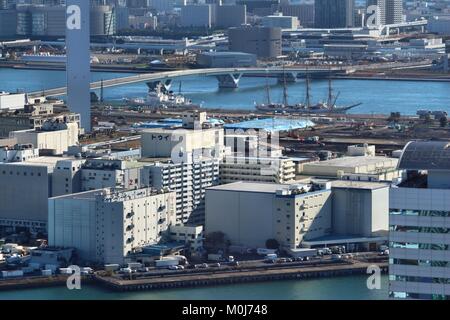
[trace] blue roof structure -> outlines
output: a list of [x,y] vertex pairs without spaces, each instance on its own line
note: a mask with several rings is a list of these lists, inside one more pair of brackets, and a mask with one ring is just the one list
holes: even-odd
[[267,118],[265,119],[259,119],[242,122],[238,123],[227,124],[223,127],[226,129],[237,129],[246,130],[251,129],[260,130],[264,130],[268,132],[289,131],[289,130],[302,129],[315,126],[313,122],[307,119],[296,119],[274,118]]

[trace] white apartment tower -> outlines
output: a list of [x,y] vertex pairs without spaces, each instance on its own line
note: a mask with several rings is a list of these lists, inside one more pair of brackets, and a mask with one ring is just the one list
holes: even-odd
[[450,294],[450,143],[446,141],[434,141],[430,142],[411,142],[405,147],[399,163],[399,168],[407,171],[407,178],[399,185],[390,189],[390,231],[389,236],[390,250],[389,269],[390,297],[394,299],[420,299],[449,300]]

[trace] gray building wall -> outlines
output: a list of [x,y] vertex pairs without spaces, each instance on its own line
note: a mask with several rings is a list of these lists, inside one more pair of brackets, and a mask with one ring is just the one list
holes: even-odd
[[367,189],[333,188],[333,233],[339,235],[349,235],[371,237],[375,231],[388,231],[389,209],[389,189],[386,185],[386,188],[371,190]]
[[354,14],[355,0],[315,0],[315,28],[345,28],[354,26]]
[[17,17],[17,12],[14,10],[0,10],[0,39],[10,38],[15,36],[16,35]]
[[[27,165],[25,163],[21,165],[17,164],[0,164],[0,225],[10,225],[3,220],[9,220],[47,223],[48,199],[52,195],[50,176],[51,172],[47,166]],[[18,225],[26,227],[26,224]]]
[[282,54],[282,32],[281,28],[251,27],[229,28],[229,50],[254,54],[258,56],[258,58],[276,58]]
[[[274,198],[273,194],[269,193],[260,193],[232,191],[207,190],[206,212],[211,214],[206,215],[205,229],[208,234],[214,232],[222,231],[226,234],[227,238],[232,240],[232,244],[248,246],[258,248],[263,246],[264,249],[266,240],[273,238],[275,233]],[[217,210],[223,210],[218,213]]]
[[222,6],[216,6],[216,15],[215,26],[221,28],[236,27],[247,23],[246,6],[244,5],[224,5]]

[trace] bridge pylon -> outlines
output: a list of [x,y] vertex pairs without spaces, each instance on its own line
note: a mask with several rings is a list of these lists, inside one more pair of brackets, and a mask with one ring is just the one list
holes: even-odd
[[242,73],[237,73],[239,74],[230,74],[216,75],[216,77],[219,83],[219,88],[233,89],[238,88],[240,79],[241,79],[242,75]]

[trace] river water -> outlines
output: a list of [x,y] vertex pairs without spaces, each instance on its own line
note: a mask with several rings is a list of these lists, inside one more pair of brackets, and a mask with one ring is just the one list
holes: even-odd
[[[450,82],[402,81],[378,80],[356,80],[345,79],[333,81],[335,94],[340,93],[337,105],[348,105],[356,103],[362,103],[362,105],[352,110],[351,113],[366,114],[388,114],[395,111],[411,115],[415,114],[418,109],[445,110],[450,113]],[[218,90],[217,81],[214,77],[186,77],[181,80],[181,92],[197,104],[201,104],[204,108],[217,108],[254,110],[255,102],[262,103],[267,101],[266,78],[242,78],[238,89],[224,90]],[[58,87],[65,85],[65,71],[57,71],[0,69],[0,90],[13,92],[17,90],[30,91],[36,91]],[[145,97],[147,90],[145,83],[139,83],[119,87],[105,88],[104,93],[105,100],[119,101],[126,97],[131,98]],[[289,102],[294,103],[304,102],[305,96],[305,83],[303,79],[298,82],[288,85]],[[328,84],[327,80],[312,80],[312,102],[318,102],[326,99]],[[269,79],[271,100],[274,102],[282,100],[282,86],[277,84],[275,79]],[[100,72],[92,74],[93,80],[107,79],[131,75],[124,73],[111,73]],[[172,90],[178,92],[180,88],[180,80],[173,83]]]
[[0,292],[0,301],[17,299],[32,300],[137,300],[382,300],[388,298],[388,276],[382,276],[381,290],[368,290],[366,284],[367,276],[344,277],[270,282],[219,286],[215,287],[207,287],[139,292],[130,292],[122,293],[112,292],[92,286],[82,286],[81,290],[71,291],[65,288],[52,288],[32,289]]

